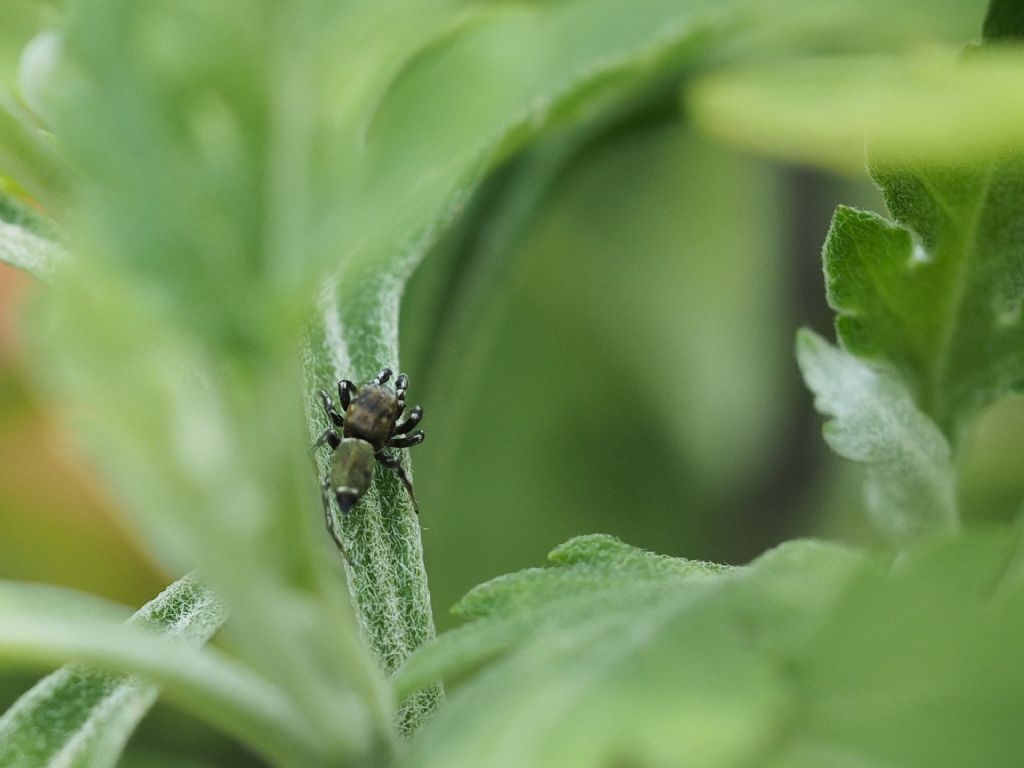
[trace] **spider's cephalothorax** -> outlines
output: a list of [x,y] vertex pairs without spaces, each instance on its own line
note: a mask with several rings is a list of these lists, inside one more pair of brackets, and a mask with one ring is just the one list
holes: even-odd
[[[384,367],[374,379],[359,389],[349,380],[338,381],[339,412],[325,390],[318,391],[324,410],[332,425],[325,430],[314,444],[315,448],[327,443],[333,451],[328,476],[324,482],[324,489],[333,495],[343,513],[347,513],[365,493],[372,482],[374,460],[394,471],[403,483],[417,512],[418,508],[411,483],[397,455],[384,452],[388,448],[407,448],[421,443],[425,436],[422,430],[408,434],[422,419],[422,408],[416,405],[404,420],[399,422],[405,410],[405,396],[409,377],[399,373],[393,390],[386,384],[393,372]],[[334,532],[329,518],[328,529]]]

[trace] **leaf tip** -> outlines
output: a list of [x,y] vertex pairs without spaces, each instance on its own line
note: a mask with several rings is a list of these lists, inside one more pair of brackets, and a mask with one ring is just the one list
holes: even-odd
[[625,543],[616,537],[608,534],[590,534],[573,538],[549,551],[548,558],[551,562],[561,565],[569,565],[606,560],[612,557],[617,558],[627,553],[636,552],[635,548]]

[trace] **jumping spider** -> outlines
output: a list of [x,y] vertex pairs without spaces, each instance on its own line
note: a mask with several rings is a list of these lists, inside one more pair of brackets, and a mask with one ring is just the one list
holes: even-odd
[[[417,404],[403,421],[398,423],[404,411],[408,378],[403,372],[396,377],[394,390],[385,385],[393,373],[389,368],[384,368],[368,383],[359,389],[349,380],[339,380],[337,387],[341,413],[337,410],[329,395],[323,390],[318,391],[325,412],[332,425],[323,432],[313,446],[313,450],[327,443],[332,450],[330,469],[323,483],[324,493],[332,493],[343,514],[348,512],[366,492],[372,481],[374,460],[395,472],[403,483],[418,515],[418,507],[411,482],[397,455],[384,452],[386,448],[408,448],[423,442],[425,435],[421,429],[409,435],[422,418],[422,408]],[[328,512],[328,529],[334,537],[335,532]]]

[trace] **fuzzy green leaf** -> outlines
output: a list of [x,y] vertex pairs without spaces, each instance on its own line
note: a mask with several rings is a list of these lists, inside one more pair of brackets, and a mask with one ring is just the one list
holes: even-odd
[[404,766],[503,766],[698,765],[706,768],[924,765],[945,768],[973,764],[1010,768],[1019,762],[1024,736],[1016,724],[1024,699],[1024,664],[1018,651],[1024,612],[1021,532],[1004,529],[924,542],[906,550],[896,564],[814,542],[789,542],[742,568],[712,567],[645,554],[605,537],[584,537],[555,551],[563,566],[505,576],[472,592],[462,609],[474,617],[469,625],[446,634],[414,656],[404,674],[414,678],[457,671],[479,660],[479,645],[500,657],[451,692],[447,707],[421,731]]
[[663,579],[669,578],[673,584],[698,587],[706,578],[723,575],[729,571],[728,567],[652,555],[605,536],[591,536],[574,539],[551,552],[548,558],[563,567],[529,570],[496,579],[475,588],[452,609],[455,614],[473,621],[446,634],[442,641],[430,644],[413,656],[402,669],[396,681],[402,692],[412,691],[439,677],[457,676],[471,669],[488,658],[509,648],[548,623],[561,624],[585,618],[597,599],[620,610],[628,606],[637,595],[657,588]]
[[43,223],[12,202],[0,197],[0,261],[28,272],[41,279],[49,278],[61,262],[67,260],[67,255],[61,247],[48,236],[42,233]]
[[950,447],[940,430],[915,404],[910,391],[896,372],[878,367],[873,367],[834,347],[812,332],[802,331],[798,336],[797,354],[804,380],[816,396],[815,403],[819,411],[834,418],[825,426],[825,436],[831,447],[842,456],[867,465],[867,508],[877,526],[890,538],[899,543],[907,543],[924,534],[955,531],[958,523]]
[[[17,701],[0,719],[0,764],[12,768],[102,768],[116,764],[127,740],[159,694],[159,687],[137,678],[120,676],[76,665],[63,668],[45,678]],[[200,645],[208,641],[225,620],[225,611],[215,597],[193,577],[186,575],[133,615],[128,624],[151,630],[190,645]]]
[[701,766],[734,766],[767,749],[796,702],[776,653],[801,641],[856,568],[860,558],[843,549],[810,542],[793,542],[768,553],[746,568],[729,568],[656,556],[628,547],[608,536],[575,539],[551,554],[560,567],[510,575],[476,588],[459,607],[474,620],[464,628],[448,633],[413,657],[402,676],[411,687],[432,675],[456,673],[479,662],[483,653],[502,656],[451,695],[446,708],[421,732],[407,766],[571,767],[614,764],[628,759],[631,764],[677,764],[683,756]]
[[824,250],[829,302],[837,313],[837,330],[844,347],[857,356],[886,361],[900,369],[910,383],[918,403],[955,442],[964,424],[981,408],[1001,395],[1024,388],[1024,251],[1019,246],[1019,234],[1024,224],[1024,161],[1012,158],[991,161],[981,169],[910,168],[886,164],[873,169],[895,222],[848,208],[838,209]]
[[[12,759],[28,760],[15,765],[33,765],[51,756],[61,766],[64,759],[94,756],[108,760],[115,757],[127,735],[152,700],[154,683],[166,698],[197,717],[218,726],[284,766],[320,765],[324,760],[311,729],[281,689],[218,651],[194,647],[222,621],[221,610],[205,591],[186,580],[149,605],[129,624],[122,623],[124,609],[88,596],[53,587],[6,582],[0,584],[0,661],[10,666],[36,667],[73,661],[89,667],[140,676],[149,682],[114,677],[74,667],[47,678],[0,721],[0,731],[14,741],[0,745],[0,751],[11,748]],[[168,637],[152,632],[162,626],[172,627]]]

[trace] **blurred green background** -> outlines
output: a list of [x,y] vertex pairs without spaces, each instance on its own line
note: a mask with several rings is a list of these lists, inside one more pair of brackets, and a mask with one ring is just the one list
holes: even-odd
[[[871,185],[749,158],[693,134],[678,113],[643,122],[619,127],[567,161],[540,212],[505,257],[503,279],[466,302],[472,313],[460,319],[458,305],[472,289],[472,241],[487,224],[487,209],[515,169],[506,169],[481,196],[479,216],[431,259],[413,281],[404,305],[402,340],[412,399],[424,405],[428,440],[416,450],[414,464],[435,614],[439,630],[456,624],[447,610],[474,584],[521,567],[543,564],[547,550],[577,534],[603,531],[657,552],[738,564],[779,542],[802,534],[865,542],[872,540],[861,513],[859,471],[829,454],[792,354],[793,331],[805,324],[830,335],[831,317],[822,290],[819,252],[835,205],[841,201],[879,207]],[[0,269],[0,577],[63,584],[137,606],[159,591],[172,576],[156,573],[55,414],[34,396],[18,334],[17,304],[41,288],[13,269]],[[1022,491],[1018,458],[1024,445],[1024,402],[1017,398],[998,405],[983,419],[964,466],[968,513],[1010,517]],[[149,765],[147,745],[184,756],[200,743],[211,762],[196,765],[256,764],[219,736],[199,727],[180,729],[180,716],[160,706],[133,741],[140,764]],[[0,677],[0,704],[6,705],[32,682],[30,675]],[[436,345],[437,333],[453,333],[454,343]],[[181,743],[182,732],[194,734],[194,744]]]
[[[861,518],[858,469],[845,467],[828,452],[792,354],[793,331],[804,324],[831,335],[831,315],[824,301],[819,254],[833,209],[839,201],[882,209],[871,184],[753,159],[694,134],[673,108],[651,118],[616,126],[567,160],[540,208],[515,243],[502,253],[499,279],[479,290],[480,235],[517,168],[504,169],[485,191],[468,223],[428,260],[411,284],[402,312],[403,366],[411,376],[410,396],[424,407],[428,440],[413,453],[438,628],[452,626],[448,608],[475,583],[522,567],[542,564],[548,550],[571,536],[606,531],[644,548],[736,564],[793,535],[820,535],[855,541],[871,540]],[[112,500],[46,403],[35,399],[19,338],[17,305],[31,293],[46,290],[14,270],[1,266],[0,402],[0,577],[61,583],[138,606],[161,588],[169,576],[154,573]],[[983,419],[964,465],[968,509],[976,514],[1009,516],[1021,491],[1018,462],[1024,406],[1009,399]]]
[[[428,258],[408,289],[402,316],[403,368],[411,375],[410,398],[424,406],[428,439],[413,455],[435,614],[439,630],[455,624],[447,611],[470,587],[489,578],[544,561],[547,550],[577,534],[606,531],[643,548],[694,558],[739,564],[788,537],[816,535],[856,542],[871,541],[861,510],[859,474],[828,453],[792,353],[794,331],[805,324],[831,337],[831,315],[825,303],[819,255],[834,207],[840,202],[883,210],[871,183],[772,163],[714,143],[689,129],[676,87],[652,97],[569,151],[541,149],[502,168],[471,203],[465,222]],[[11,268],[0,267],[0,577],[63,584],[137,606],[160,590],[173,575],[157,573],[55,414],[35,396],[20,337],[17,306],[42,288]],[[1024,491],[1018,458],[1024,445],[1024,399],[1001,402],[981,420],[962,464],[964,502],[969,516],[1010,517]],[[9,16],[0,27],[0,77],[12,83],[19,50],[56,12],[45,3],[8,0]],[[502,216],[540,167],[552,179],[539,206],[517,223]],[[138,737],[136,756],[175,733],[173,714],[161,709]],[[218,737],[197,732],[215,766],[236,753]],[[0,707],[28,686],[30,677],[0,676]]]

